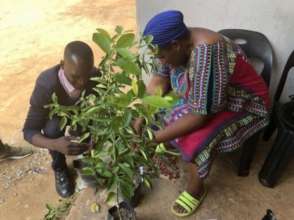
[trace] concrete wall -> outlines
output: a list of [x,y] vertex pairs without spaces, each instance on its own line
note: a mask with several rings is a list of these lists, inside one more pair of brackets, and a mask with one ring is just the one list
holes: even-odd
[[[271,91],[273,92],[278,82],[282,70],[291,51],[294,50],[294,0],[284,0],[280,1],[274,0],[191,0],[137,0],[137,18],[139,29],[141,32],[145,25],[152,16],[161,11],[169,9],[177,9],[182,11],[185,16],[185,21],[188,26],[194,26],[205,27],[216,31],[225,28],[238,28],[254,30],[261,32],[267,36],[272,44],[275,54],[275,66],[272,75]],[[291,82],[286,85],[286,92],[294,93],[294,84],[292,79]],[[293,68],[291,73],[294,73]]]

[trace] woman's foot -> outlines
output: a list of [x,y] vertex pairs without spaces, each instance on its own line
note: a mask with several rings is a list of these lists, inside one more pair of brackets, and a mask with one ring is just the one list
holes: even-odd
[[[196,165],[192,163],[189,163],[188,166],[188,185],[186,191],[186,192],[194,198],[199,201],[199,206],[202,201],[206,193],[203,181],[199,176],[198,173],[198,169]],[[187,213],[187,211],[183,206],[176,202],[175,202],[173,206],[173,210],[177,213],[181,213],[182,214]]]
[[[205,190],[203,182],[199,187],[199,184],[197,183],[189,183],[186,192],[188,193],[193,197],[199,201],[201,200],[205,193]],[[186,213],[187,211],[186,209],[179,204],[178,203],[174,203],[173,208],[177,213]]]

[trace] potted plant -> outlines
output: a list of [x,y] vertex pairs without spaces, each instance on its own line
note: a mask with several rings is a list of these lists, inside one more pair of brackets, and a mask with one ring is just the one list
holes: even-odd
[[[93,40],[101,49],[105,54],[98,66],[102,76],[91,78],[97,83],[93,94],[86,96],[83,94],[78,102],[73,106],[62,106],[58,104],[56,96],[52,96],[52,104],[49,105],[51,116],[56,115],[61,117],[61,129],[68,125],[74,130],[81,129],[80,142],[92,140],[93,146],[91,151],[83,157],[83,162],[84,166],[82,170],[84,175],[94,177],[98,185],[107,188],[108,195],[106,201],[116,200],[119,205],[115,210],[125,209],[132,212],[127,203],[119,204],[119,195],[128,200],[133,197],[136,186],[135,179],[139,177],[140,181],[147,187],[151,188],[151,178],[157,175],[157,170],[152,160],[155,153],[155,147],[149,147],[152,136],[152,131],[150,126],[157,123],[154,119],[154,115],[160,107],[168,108],[172,106],[174,99],[170,96],[161,97],[160,92],[155,96],[147,96],[142,76],[144,72],[150,72],[152,65],[150,57],[153,53],[145,52],[139,53],[139,51],[147,48],[156,49],[151,43],[153,37],[149,36],[136,40],[135,35],[129,31],[125,31],[119,26],[115,28],[115,33],[112,37],[106,30],[98,29],[93,35]],[[132,120],[139,117],[144,118],[145,122],[142,135],[138,136],[131,127]],[[162,144],[157,150],[162,149]]]

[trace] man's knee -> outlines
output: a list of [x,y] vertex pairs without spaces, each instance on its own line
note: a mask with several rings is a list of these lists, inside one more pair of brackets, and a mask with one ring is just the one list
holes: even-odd
[[43,132],[46,137],[51,138],[56,138],[60,137],[64,135],[63,131],[60,128],[60,119],[56,117],[53,118],[47,121],[45,127],[43,128]]

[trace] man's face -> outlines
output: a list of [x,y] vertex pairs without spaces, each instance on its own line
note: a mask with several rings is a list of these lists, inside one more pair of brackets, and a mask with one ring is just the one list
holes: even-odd
[[81,90],[85,88],[90,76],[90,72],[93,68],[93,64],[88,64],[90,63],[83,60],[74,55],[71,56],[64,59],[63,67],[64,71],[66,77],[73,86],[76,89]]

